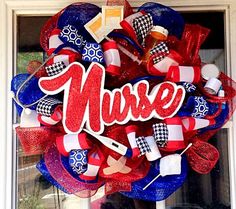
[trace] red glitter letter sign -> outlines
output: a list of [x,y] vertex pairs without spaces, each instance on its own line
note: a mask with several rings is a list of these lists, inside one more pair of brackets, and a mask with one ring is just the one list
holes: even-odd
[[124,85],[121,89],[115,89],[111,91],[104,89],[105,75],[105,70],[103,66],[96,63],[92,63],[86,73],[83,66],[79,63],[72,63],[63,71],[57,75],[50,77],[44,77],[39,80],[39,86],[43,92],[49,95],[54,95],[64,91],[63,112],[63,124],[64,128],[67,133],[80,133],[86,123],[87,129],[99,134],[103,132],[104,128],[104,125],[111,125],[115,123],[124,124],[130,120],[137,121],[147,121],[153,117],[161,119],[173,117],[182,105],[185,95],[185,91],[183,87],[170,82],[164,82],[157,85],[153,89],[149,95],[149,83],[146,81],[141,81],[134,85],[128,84]]

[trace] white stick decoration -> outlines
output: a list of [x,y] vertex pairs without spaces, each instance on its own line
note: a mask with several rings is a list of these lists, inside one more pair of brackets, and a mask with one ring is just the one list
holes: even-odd
[[[145,190],[157,179],[162,175],[160,174],[158,174],[155,178],[144,187],[143,190]],[[181,157],[192,145],[192,143],[191,143],[180,153]]]

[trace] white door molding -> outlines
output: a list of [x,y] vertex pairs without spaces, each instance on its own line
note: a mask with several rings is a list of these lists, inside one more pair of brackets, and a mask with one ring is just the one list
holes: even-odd
[[[0,119],[0,131],[1,135],[0,144],[0,166],[1,170],[0,175],[0,198],[0,208],[7,209],[14,209],[14,192],[15,184],[14,180],[15,168],[14,160],[15,154],[15,143],[12,139],[12,102],[10,92],[10,81],[16,69],[16,19],[18,15],[23,16],[32,15],[37,16],[52,15],[59,11],[62,8],[75,1],[61,0],[0,0],[0,11],[1,15],[0,22],[1,27],[0,30]],[[236,52],[236,0],[197,0],[160,0],[159,3],[169,6],[179,11],[223,11],[225,15],[225,45],[227,61],[227,73],[236,81],[236,58],[235,60]],[[233,121],[229,127],[229,146],[231,197],[231,209],[236,209],[236,141],[232,139],[236,138],[236,129],[235,116]],[[132,6],[136,7],[141,5],[145,1],[131,0],[130,2]],[[89,1],[98,5],[105,4],[105,1],[97,0],[93,0]],[[82,0],[79,2],[86,2],[90,0]]]

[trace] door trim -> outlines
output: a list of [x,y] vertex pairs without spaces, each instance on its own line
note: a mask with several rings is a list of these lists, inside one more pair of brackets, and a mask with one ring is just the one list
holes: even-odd
[[[0,22],[1,27],[0,30],[0,81],[1,88],[0,89],[0,113],[1,117],[0,126],[0,133],[2,133],[2,138],[0,141],[0,165],[2,169],[0,176],[0,193],[4,195],[0,195],[0,208],[10,209],[14,209],[15,195],[15,171],[16,167],[15,162],[15,141],[11,140],[13,136],[12,131],[13,125],[12,116],[12,102],[10,93],[10,81],[16,69],[16,42],[16,20],[17,16],[38,15],[53,15],[62,8],[71,3],[73,1],[55,0],[23,0],[0,0],[0,11],[2,15]],[[225,15],[225,32],[226,36],[225,41],[225,51],[227,60],[227,73],[236,81],[236,68],[236,60],[232,55],[236,56],[236,30],[235,26],[236,22],[236,4],[235,0],[207,0],[209,1],[201,0],[196,1],[190,0],[162,0],[160,3],[170,6],[178,11],[223,11]],[[231,208],[236,209],[236,142],[232,139],[236,138],[236,131],[235,114],[232,123],[228,126],[229,134],[229,149],[230,179],[231,201]],[[144,1],[131,0],[130,2],[132,6],[136,7],[142,4]],[[98,0],[93,0],[93,3],[100,5],[105,4],[104,1]],[[185,5],[187,1],[188,6]],[[85,0],[81,2],[86,2]]]

